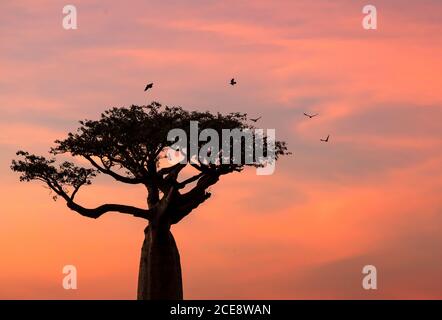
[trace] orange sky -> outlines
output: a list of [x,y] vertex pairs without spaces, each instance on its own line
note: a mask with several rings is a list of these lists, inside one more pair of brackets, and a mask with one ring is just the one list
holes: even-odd
[[[378,31],[365,31],[361,26],[363,1],[206,1],[95,1],[77,0],[79,30],[67,31],[61,27],[63,3],[54,0],[0,1],[0,203],[0,299],[135,299],[138,263],[145,221],[112,213],[93,221],[74,213],[61,202],[52,201],[48,190],[38,183],[18,183],[18,176],[8,169],[16,149],[44,154],[56,139],[76,128],[77,120],[96,117],[108,107],[147,103],[153,100],[190,109],[247,112],[251,116],[263,116],[259,126],[276,129],[278,139],[286,140],[294,155],[280,160],[273,176],[256,176],[254,169],[224,177],[212,188],[213,197],[173,229],[182,258],[185,299],[229,298],[267,299],[330,298],[442,298],[442,232],[442,93],[442,4],[439,0],[407,1],[391,0],[370,2],[378,8]],[[96,184],[80,192],[78,199],[92,205],[110,201],[145,206],[143,189],[99,178]],[[361,286],[363,265],[374,264],[378,271],[378,291],[364,291]],[[78,291],[67,291],[62,288],[62,267],[73,263],[78,269]],[[143,91],[146,81],[154,81],[154,89],[146,95]],[[302,112],[321,113],[316,119],[305,119]],[[233,75],[239,83],[232,89],[227,83]],[[328,144],[318,142],[328,134],[332,135]]]

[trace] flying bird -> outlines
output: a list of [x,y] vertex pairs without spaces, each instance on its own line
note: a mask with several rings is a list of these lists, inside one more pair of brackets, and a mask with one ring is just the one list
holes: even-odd
[[237,85],[237,83],[233,77],[230,81],[230,83],[233,87],[236,83]]
[[304,112],[304,115],[310,118],[310,119],[318,115],[318,114],[311,115]]
[[251,118],[250,120],[254,122],[256,122],[262,118],[262,116],[259,117],[254,119]]
[[144,90],[144,91],[148,91],[147,90],[152,88],[153,87],[153,83],[148,83],[150,84],[147,84]]
[[324,142],[328,142],[329,140],[330,135],[328,135],[326,139],[320,139],[320,141]]

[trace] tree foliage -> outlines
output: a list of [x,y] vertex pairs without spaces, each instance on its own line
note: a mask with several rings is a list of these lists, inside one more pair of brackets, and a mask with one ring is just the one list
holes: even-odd
[[[222,129],[254,129],[248,122],[246,114],[238,113],[226,114],[194,111],[190,112],[178,107],[170,107],[154,102],[147,106],[135,106],[110,109],[102,113],[99,120],[88,120],[80,121],[80,125],[76,132],[69,133],[66,139],[55,141],[55,146],[50,149],[50,158],[34,155],[24,151],[17,151],[18,159],[12,161],[11,169],[21,174],[20,181],[42,180],[58,196],[65,200],[69,208],[87,217],[96,218],[107,212],[114,211],[145,218],[153,224],[163,222],[170,224],[177,223],[194,209],[210,197],[209,187],[217,182],[222,175],[242,171],[245,166],[260,166],[260,163],[247,164],[243,163],[216,164],[190,160],[185,163],[163,166],[162,160],[173,142],[166,139],[170,130],[179,128],[189,133],[191,121],[198,121],[200,131],[210,127],[221,134]],[[75,196],[82,186],[89,185],[97,174],[105,174],[122,183],[145,185],[147,193],[147,209],[117,204],[105,204],[95,208],[86,208],[75,202]],[[81,167],[72,162],[67,161],[57,164],[55,156],[64,154],[82,157],[88,161],[90,168]],[[179,174],[188,164],[199,172],[185,180],[180,181]],[[276,158],[288,154],[286,143],[276,140],[275,147]],[[188,192],[183,192],[184,188],[194,182],[194,186]]]

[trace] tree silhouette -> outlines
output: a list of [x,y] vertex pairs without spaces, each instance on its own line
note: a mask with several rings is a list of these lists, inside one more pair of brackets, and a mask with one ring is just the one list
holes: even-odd
[[[80,126],[75,133],[69,133],[67,139],[55,141],[55,147],[50,149],[51,158],[33,155],[23,151],[17,151],[18,159],[12,161],[11,170],[21,173],[20,181],[38,180],[44,182],[55,194],[53,199],[62,198],[70,209],[86,217],[97,218],[108,212],[119,212],[148,220],[148,225],[145,229],[145,239],[142,246],[138,282],[138,299],[183,299],[180,257],[174,238],[170,230],[171,225],[176,224],[211,196],[208,188],[218,182],[222,175],[241,171],[246,166],[263,166],[260,162],[252,163],[208,163],[199,159],[186,158],[184,162],[171,164],[164,160],[167,152],[174,142],[167,139],[169,130],[180,128],[189,134],[190,121],[198,121],[200,131],[206,128],[211,128],[221,133],[223,129],[252,129],[245,114],[233,113],[226,115],[195,111],[190,112],[178,107],[164,107],[156,101],[147,106],[133,106],[126,108],[113,108],[102,113],[100,119],[96,121],[90,120],[80,121]],[[147,208],[139,208],[128,205],[116,204],[104,204],[94,208],[87,208],[78,203],[75,198],[81,187],[91,184],[92,180],[98,174],[105,174],[122,183],[144,185],[147,193]],[[84,157],[90,164],[91,168],[84,168],[68,161],[57,164],[55,156],[60,154]],[[275,141],[275,158],[288,153],[284,142]],[[184,180],[179,180],[179,174],[187,166],[192,166],[195,174]],[[245,146],[241,156],[248,150]],[[200,141],[198,145],[199,150],[203,145]],[[224,151],[221,145],[219,155]]]

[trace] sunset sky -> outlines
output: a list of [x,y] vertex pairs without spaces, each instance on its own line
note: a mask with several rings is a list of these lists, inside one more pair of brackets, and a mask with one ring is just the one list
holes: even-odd
[[[157,101],[190,109],[227,113],[237,111],[263,117],[258,124],[261,128],[276,128],[277,139],[285,140],[293,154],[278,162],[274,176],[257,176],[252,169],[222,177],[212,189],[213,197],[172,229],[181,253],[185,299],[354,299],[442,298],[442,2],[438,0],[361,0],[213,1],[209,0],[117,1],[78,0],[67,2],[52,0],[0,0],[0,278],[0,299],[135,299],[140,252],[146,220],[110,213],[94,221],[69,210],[61,200],[53,202],[49,191],[38,182],[22,184],[8,166],[19,148],[45,156],[55,140],[78,128],[78,119],[96,119],[106,108]],[[95,184],[80,191],[78,201],[93,207],[109,201],[146,207],[143,187],[126,186],[102,177]],[[378,30],[362,29],[362,7],[368,3],[378,7]],[[366,291],[361,287],[363,265],[377,266],[378,291]],[[62,28],[63,5],[74,4],[78,11],[78,29],[66,31]],[[78,290],[64,290],[62,268],[72,263],[78,269]],[[154,82],[154,88],[148,93],[143,92],[146,82]],[[303,116],[303,112],[321,114],[312,120]],[[233,76],[239,83],[233,88],[228,83]],[[330,133],[330,143],[319,142]]]

